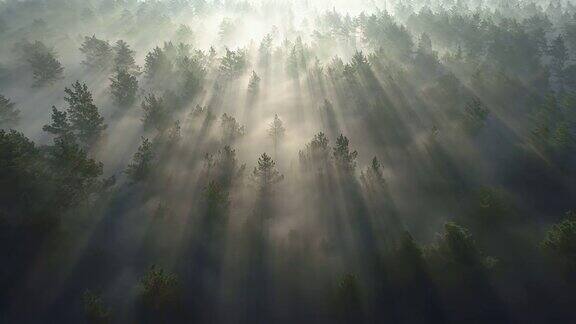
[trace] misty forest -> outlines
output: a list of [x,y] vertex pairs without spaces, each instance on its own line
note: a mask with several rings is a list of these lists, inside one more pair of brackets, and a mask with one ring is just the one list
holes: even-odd
[[0,0],[0,323],[576,323],[576,2],[567,0]]

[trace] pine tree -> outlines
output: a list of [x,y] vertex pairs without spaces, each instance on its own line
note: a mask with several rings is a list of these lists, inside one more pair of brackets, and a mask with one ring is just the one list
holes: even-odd
[[426,33],[422,33],[419,40],[418,45],[418,49],[416,50],[420,53],[425,54],[431,54],[432,52],[432,42],[428,34]]
[[563,70],[568,59],[568,50],[565,44],[564,39],[562,35],[555,38],[549,48],[548,54],[552,57],[552,70],[557,77],[561,78]]
[[32,68],[35,81],[34,86],[43,86],[54,82],[63,78],[62,74],[63,74],[64,69],[60,63],[53,54],[49,53],[38,53],[33,55],[33,57],[30,62]]
[[224,143],[230,143],[240,137],[244,136],[246,132],[246,128],[238,123],[235,118],[225,113],[221,116],[221,125],[223,140]]
[[319,132],[321,133],[316,134],[311,142],[307,144],[304,150],[299,151],[299,159],[301,164],[306,168],[327,162],[329,157],[329,140],[323,132]]
[[486,107],[478,98],[474,97],[473,99],[466,104],[464,112],[464,125],[467,131],[474,133],[484,126],[489,115],[489,111]]
[[98,110],[93,101],[92,94],[90,93],[86,84],[82,84],[77,80],[72,86],[72,88],[65,88],[66,95],[64,99],[68,104],[67,117],[73,130],[75,131],[78,139],[87,146],[90,146],[98,140],[102,132],[107,127],[104,123],[104,118],[100,116]]
[[114,63],[116,71],[125,71],[131,74],[136,75],[140,72],[140,67],[136,65],[135,59],[134,57],[135,53],[125,41],[120,40],[115,43],[114,49],[115,55],[114,59]]
[[98,177],[102,175],[103,169],[102,163],[89,158],[86,151],[76,142],[62,137],[57,137],[54,141],[54,145],[47,148],[52,172],[58,176],[55,185],[58,189],[57,203],[67,207],[80,203],[91,193],[95,192],[98,187]]
[[136,94],[138,89],[138,82],[137,78],[126,70],[122,69],[118,69],[115,74],[110,80],[112,82],[110,88],[116,102],[119,106],[131,106],[134,102],[136,98]]
[[193,43],[192,42],[194,38],[194,34],[190,26],[181,23],[175,33],[175,38],[178,42],[191,43]]
[[259,86],[261,79],[256,73],[255,71],[252,71],[251,78],[250,76],[248,87],[248,93],[253,96],[255,96],[258,94],[259,90]]
[[64,69],[59,61],[57,60],[56,55],[53,50],[49,49],[45,44],[40,41],[36,41],[32,43],[26,41],[16,44],[15,50],[30,66],[35,80],[34,85],[35,87],[39,87],[51,84],[63,78]]
[[268,130],[268,135],[272,138],[274,147],[274,155],[277,156],[277,149],[279,141],[285,136],[285,129],[283,125],[283,123],[280,119],[277,114],[276,114],[273,121],[270,124]]
[[350,152],[349,145],[349,139],[341,134],[336,141],[336,145],[333,149],[333,155],[336,165],[342,170],[346,172],[353,172],[356,166],[356,159],[358,155],[357,151]]
[[369,189],[374,190],[377,188],[382,187],[385,183],[385,181],[379,160],[375,156],[371,162],[370,166],[362,173],[362,177]]
[[558,223],[553,225],[547,232],[545,237],[541,244],[544,249],[554,252],[564,260],[571,271],[576,270],[576,212],[570,211],[565,219]]
[[145,64],[144,69],[147,79],[153,82],[162,82],[170,73],[172,69],[172,64],[169,58],[164,50],[157,46],[152,51],[148,53],[145,59]]
[[287,59],[286,64],[286,71],[289,77],[293,78],[294,79],[298,79],[299,75],[298,57],[297,54],[295,46],[293,46]]
[[83,300],[84,312],[88,323],[107,323],[110,321],[111,313],[109,309],[105,306],[101,296],[98,294],[89,290],[83,294],[82,302]]
[[240,49],[233,51],[227,48],[226,49],[226,53],[224,57],[222,57],[220,67],[220,72],[226,77],[230,78],[234,78],[240,76],[245,70],[248,65],[248,63],[245,51]]
[[69,140],[74,140],[74,135],[72,129],[72,127],[69,122],[66,111],[62,111],[58,110],[54,105],[52,108],[51,120],[51,124],[44,125],[43,130],[56,136],[56,138],[68,139]]
[[128,166],[125,172],[132,183],[140,182],[146,180],[150,175],[153,169],[154,155],[152,144],[147,138],[142,138],[142,142],[137,151],[134,155],[132,161]]
[[369,64],[368,60],[362,51],[356,51],[351,61],[351,66],[353,70],[354,71],[360,73],[369,68]]
[[271,34],[267,34],[263,39],[258,50],[259,58],[259,63],[261,67],[266,68],[269,66],[271,59],[271,55],[273,38]]
[[181,287],[177,276],[153,265],[144,275],[140,280],[141,290],[141,295],[140,297],[144,305],[150,309],[156,311],[166,311],[166,310],[177,306],[180,301],[180,295]]
[[19,122],[20,118],[19,114],[21,114],[19,110],[15,108],[15,103],[12,102],[7,98],[0,94],[0,128],[12,128],[16,126]]
[[162,98],[157,97],[153,94],[149,94],[142,103],[141,106],[144,112],[143,123],[145,129],[153,128],[160,132],[166,129],[170,123],[170,116]]
[[245,164],[238,165],[238,161],[236,155],[236,151],[226,144],[223,149],[219,150],[215,160],[216,173],[216,179],[220,185],[227,190],[229,189],[234,179],[238,179],[243,176],[245,169]]
[[438,248],[440,253],[448,259],[463,265],[479,265],[481,262],[481,255],[470,233],[467,229],[452,222],[447,222],[444,227],[445,231],[441,238]]
[[258,160],[257,165],[254,169],[252,175],[255,182],[259,184],[261,190],[265,191],[271,189],[271,186],[283,180],[284,176],[276,169],[275,163],[271,157],[264,152]]
[[114,55],[112,46],[106,41],[96,38],[95,35],[90,37],[86,36],[79,50],[85,55],[85,59],[82,63],[89,68],[100,71],[104,71],[108,69],[112,66]]

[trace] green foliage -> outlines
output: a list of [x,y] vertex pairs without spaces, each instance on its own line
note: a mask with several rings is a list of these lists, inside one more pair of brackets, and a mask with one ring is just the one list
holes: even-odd
[[259,47],[258,51],[259,57],[259,65],[264,68],[268,67],[271,61],[271,55],[273,38],[271,34],[267,34],[262,40]]
[[557,224],[554,224],[547,233],[541,244],[544,249],[551,251],[562,257],[572,270],[576,270],[576,217],[575,213],[568,213],[568,217],[564,220]]
[[178,61],[178,71],[180,82],[179,88],[182,98],[189,101],[192,100],[201,92],[206,73],[204,58],[202,51],[191,57],[183,54],[179,54],[180,59]]
[[557,76],[561,76],[566,62],[569,58],[568,54],[568,50],[565,44],[563,35],[559,35],[559,36],[555,38],[549,48],[548,53],[552,58],[551,66],[553,71],[555,72]]
[[363,40],[371,47],[376,49],[381,47],[385,49],[386,54],[396,59],[405,60],[410,57],[414,44],[411,35],[405,26],[395,23],[391,17],[385,10],[377,14],[361,16],[358,22],[363,34]]
[[283,125],[283,123],[280,119],[277,114],[275,114],[274,119],[269,125],[268,130],[268,136],[271,137],[274,142],[275,147],[280,139],[281,140],[285,135],[286,130],[285,129]]
[[106,41],[98,39],[95,35],[91,36],[91,37],[85,35],[84,40],[79,50],[85,55],[85,59],[82,63],[90,69],[99,71],[103,71],[107,70],[112,67],[112,63],[114,62],[114,54],[112,46]]
[[248,93],[254,96],[258,94],[259,90],[259,86],[261,79],[253,70],[249,80],[248,89]]
[[29,198],[24,193],[28,191],[28,194],[32,196],[41,196],[42,190],[36,186],[38,181],[42,180],[42,174],[37,174],[41,169],[38,164],[42,159],[42,155],[33,142],[20,133],[13,130],[7,131],[0,129],[0,190],[2,194],[0,197],[1,202],[0,207],[6,211],[14,208],[10,207],[27,209],[31,206],[27,204]]
[[111,314],[109,309],[105,306],[101,296],[93,291],[87,290],[83,295],[82,299],[84,307],[84,311],[87,322],[93,324],[102,324],[110,322]]
[[219,150],[215,158],[214,163],[214,177],[221,186],[228,190],[229,190],[231,185],[234,180],[240,179],[243,175],[245,168],[244,164],[240,165],[237,159],[236,154],[236,150],[232,149],[230,146],[226,145],[223,149]]
[[468,230],[454,223],[446,223],[444,227],[445,231],[441,239],[440,245],[440,249],[444,255],[448,257],[453,261],[467,265],[472,265],[477,263],[479,259],[479,253],[473,240],[471,235]]
[[556,125],[556,127],[551,135],[551,142],[552,146],[558,149],[565,150],[571,148],[574,144],[574,135],[571,133],[569,125],[567,122],[561,122]]
[[40,41],[36,41],[32,43],[26,41],[16,44],[15,50],[30,66],[32,70],[35,82],[34,83],[35,88],[49,85],[63,78],[64,69],[59,61],[57,60],[56,55],[53,50],[49,49],[45,44]]
[[366,71],[370,68],[370,64],[362,51],[356,51],[351,60],[350,66],[351,66],[353,70],[360,73]]
[[170,114],[161,97],[157,97],[153,94],[148,94],[150,95],[146,96],[141,106],[144,112],[143,120],[143,124],[145,129],[155,129],[161,132],[165,130],[170,123],[171,118]]
[[467,131],[474,133],[481,129],[485,124],[489,114],[489,111],[483,103],[477,98],[474,98],[466,104],[464,111],[464,126]]
[[257,183],[262,191],[270,190],[274,184],[281,182],[285,177],[277,170],[275,166],[276,164],[268,154],[264,153],[258,158],[257,166],[253,169],[252,176],[253,181]]
[[149,309],[156,311],[164,311],[178,306],[181,296],[181,290],[180,283],[177,276],[168,272],[161,268],[153,265],[143,276],[140,280],[140,296],[143,303]]
[[299,159],[301,164],[306,168],[311,167],[315,165],[318,166],[327,163],[329,156],[330,151],[328,146],[329,140],[323,132],[319,132],[321,133],[316,134],[311,142],[306,144],[306,147],[302,150],[299,151]]
[[61,138],[55,138],[54,146],[48,147],[48,154],[47,158],[51,166],[51,171],[57,178],[53,181],[59,188],[57,192],[61,195],[62,205],[66,207],[70,207],[78,202],[80,202],[91,193],[96,191],[99,184],[96,180],[102,175],[103,169],[103,164],[87,157],[87,153],[77,143]]
[[486,257],[481,253],[471,235],[469,230],[453,222],[449,222],[444,225],[444,232],[439,238],[438,245],[434,248],[434,253],[437,257],[448,265],[456,265],[478,270],[481,269],[494,267],[497,263],[496,259],[492,257]]
[[20,118],[19,114],[21,114],[19,110],[15,108],[15,103],[12,102],[7,98],[0,94],[0,128],[12,128],[18,125]]
[[482,222],[487,226],[493,226],[511,220],[514,215],[514,211],[511,207],[509,201],[510,199],[503,190],[490,187],[481,187],[477,194],[477,209],[475,212],[474,216],[478,221]]
[[286,71],[289,77],[296,79],[298,79],[299,75],[299,68],[297,52],[295,46],[293,46],[288,56],[286,66]]
[[85,152],[76,143],[62,139],[56,139],[53,146],[49,146],[40,150],[27,138],[21,133],[14,131],[6,132],[0,129],[0,189],[0,210],[8,211],[15,217],[14,222],[34,222],[40,219],[56,218],[69,209],[83,202],[92,194],[97,192],[101,186],[98,180],[102,173],[102,164],[88,158]]
[[137,183],[148,179],[153,170],[154,164],[154,151],[151,142],[146,138],[142,138],[142,142],[137,151],[134,155],[132,161],[128,166],[125,172],[132,183]]
[[336,141],[336,145],[333,149],[333,157],[337,167],[341,170],[347,172],[354,172],[356,165],[356,160],[358,155],[357,151],[350,152],[349,145],[349,139],[341,134]]
[[241,125],[237,122],[235,118],[225,113],[224,113],[221,118],[222,139],[224,143],[230,143],[246,134],[246,127]]
[[247,54],[245,50],[239,49],[235,51],[226,48],[226,53],[221,59],[219,70],[222,75],[227,78],[235,78],[241,75],[246,69],[248,65]]
[[144,71],[147,79],[152,82],[162,82],[166,80],[171,72],[173,67],[171,62],[168,56],[164,50],[157,46],[152,51],[147,54],[145,61]]
[[224,188],[216,181],[212,180],[207,185],[204,190],[204,196],[207,202],[208,214],[211,216],[215,216],[221,208],[225,208],[229,205],[228,195],[228,191]]
[[115,56],[114,59],[114,69],[117,71],[124,71],[133,74],[139,74],[140,68],[136,64],[134,57],[135,53],[126,42],[122,40],[118,40],[113,48]]
[[71,128],[75,133],[76,137],[85,145],[89,147],[93,144],[100,138],[101,134],[107,127],[104,123],[104,118],[100,116],[98,109],[93,102],[92,95],[89,91],[87,85],[76,81],[72,86],[72,88],[65,88],[66,95],[64,99],[68,104],[67,115]]
[[380,163],[377,158],[378,157],[374,157],[371,162],[370,166],[366,168],[366,170],[361,172],[361,177],[366,187],[370,190],[375,190],[383,187],[386,182],[384,178]]
[[335,299],[335,306],[338,316],[345,322],[355,322],[360,320],[361,308],[361,300],[360,289],[357,275],[351,273],[342,276],[338,281]]
[[112,78],[110,78],[111,83],[110,87],[116,103],[120,106],[131,106],[135,101],[138,88],[138,82],[137,78],[133,75],[129,73],[124,69],[118,69],[115,74]]
[[574,123],[570,110],[573,105],[569,96],[564,96],[556,97],[553,93],[546,96],[545,101],[534,110],[530,116],[533,125],[532,132],[532,136],[533,142],[544,148],[554,150],[558,152],[565,152],[574,146],[576,140],[570,126]]
[[61,111],[56,108],[53,105],[52,109],[51,120],[51,124],[43,125],[43,130],[54,135],[58,138],[64,138],[68,139],[73,140],[75,139],[74,134],[72,130],[72,127],[68,119],[66,111]]
[[181,24],[178,28],[175,33],[175,39],[179,42],[184,42],[191,43],[194,39],[194,34],[190,26],[189,26],[185,24]]
[[225,18],[220,23],[218,32],[219,38],[222,43],[225,43],[229,41],[234,32],[236,27],[233,22],[229,19]]

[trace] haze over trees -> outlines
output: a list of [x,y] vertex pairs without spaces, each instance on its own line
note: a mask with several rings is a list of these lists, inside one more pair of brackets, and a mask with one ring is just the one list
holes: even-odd
[[0,305],[0,323],[16,323],[569,323],[576,322],[576,81],[576,3],[571,0],[298,0],[294,1],[192,0],[0,0]]

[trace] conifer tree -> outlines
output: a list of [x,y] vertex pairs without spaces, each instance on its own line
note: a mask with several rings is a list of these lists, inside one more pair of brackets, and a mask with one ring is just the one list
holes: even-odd
[[79,50],[84,54],[85,58],[83,62],[84,65],[91,69],[99,71],[104,71],[112,67],[112,63],[114,58],[113,47],[106,41],[98,39],[95,35],[90,37],[86,36]]
[[131,106],[134,102],[136,98],[136,94],[138,90],[138,81],[136,77],[124,69],[118,69],[112,78],[110,78],[111,83],[110,87],[111,91],[116,103],[120,106]]
[[125,71],[135,75],[139,73],[140,68],[136,64],[134,57],[135,53],[126,42],[122,40],[118,40],[114,47],[115,58],[114,56],[114,67],[116,71]]
[[20,118],[20,111],[15,107],[15,103],[10,101],[9,99],[0,94],[0,128],[12,128],[16,126],[19,122]]
[[276,113],[274,119],[270,124],[268,130],[268,136],[272,139],[274,147],[274,155],[277,156],[277,150],[279,142],[285,135],[285,129],[283,125],[283,123],[280,119]]
[[132,161],[128,166],[125,172],[132,183],[137,183],[146,180],[150,175],[153,169],[154,153],[153,149],[152,144],[147,138],[142,138],[142,142],[139,147],[138,150],[134,155]]
[[63,99],[68,103],[67,116],[72,129],[76,134],[77,138],[85,145],[90,146],[96,142],[101,135],[102,131],[106,129],[107,125],[104,124],[104,119],[99,113],[98,109],[95,105],[91,94],[86,84],[82,84],[78,81],[76,81],[71,88],[65,88],[66,97]]

